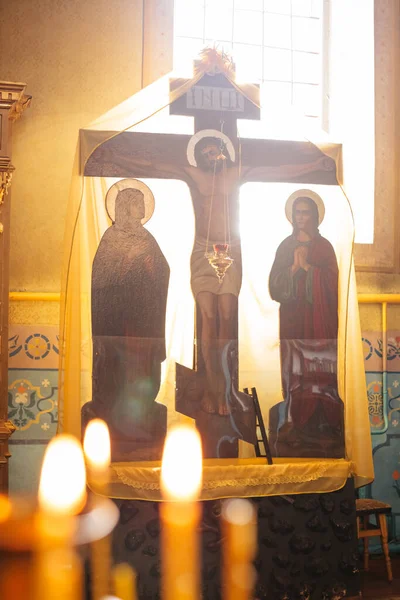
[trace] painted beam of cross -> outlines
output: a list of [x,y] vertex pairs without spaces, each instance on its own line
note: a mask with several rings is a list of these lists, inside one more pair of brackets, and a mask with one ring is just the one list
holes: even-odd
[[[191,136],[177,134],[124,132],[108,140],[97,148],[86,163],[84,174],[88,176],[171,178],[189,181],[185,169],[188,165],[186,151]],[[319,148],[310,142],[304,141],[271,140],[241,138],[240,142],[241,148],[241,167],[249,167],[245,181],[280,181],[304,183],[337,184],[336,173],[334,161],[325,156]],[[212,76],[205,74],[188,92],[170,104],[170,114],[193,116],[195,133],[207,129],[221,131],[231,139],[236,151],[238,146],[237,133],[237,119],[260,119],[260,109],[254,104],[222,74]],[[184,82],[180,81],[178,87]]]

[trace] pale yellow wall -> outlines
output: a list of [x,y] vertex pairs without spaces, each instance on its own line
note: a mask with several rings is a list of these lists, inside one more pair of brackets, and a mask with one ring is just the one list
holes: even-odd
[[[390,294],[400,294],[400,274],[372,273],[356,272],[358,293],[372,293],[377,294],[381,293]],[[381,331],[381,306],[377,304],[360,304],[360,319],[362,331]],[[389,305],[387,309],[387,326],[388,330],[393,330],[400,331],[400,305]]]
[[[400,21],[400,3],[392,0],[374,0],[375,40],[375,229],[374,244],[356,248],[355,256],[357,265],[376,266],[378,271],[383,266],[388,272],[357,272],[357,285],[359,293],[400,293],[400,278],[399,269],[400,261],[398,223],[400,196],[400,121],[398,108],[400,104],[400,31],[398,25]],[[360,305],[361,331],[381,331],[381,308],[377,305]],[[389,330],[400,330],[400,305],[388,305],[387,326]]]
[[[10,277],[10,289],[20,291],[59,291],[62,259],[62,244],[71,170],[79,129],[140,89],[142,77],[142,0],[0,0],[0,79],[27,83],[26,93],[33,96],[32,105],[14,125],[13,162],[16,168],[12,187]],[[11,305],[11,322],[52,322],[57,319],[57,308],[43,304],[43,308]]]

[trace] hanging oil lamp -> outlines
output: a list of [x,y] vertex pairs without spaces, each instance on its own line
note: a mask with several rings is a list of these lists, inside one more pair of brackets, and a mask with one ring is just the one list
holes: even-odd
[[216,272],[220,284],[221,284],[228,269],[235,260],[229,256],[229,244],[213,244],[214,253],[209,253],[207,257],[210,265],[213,267]]

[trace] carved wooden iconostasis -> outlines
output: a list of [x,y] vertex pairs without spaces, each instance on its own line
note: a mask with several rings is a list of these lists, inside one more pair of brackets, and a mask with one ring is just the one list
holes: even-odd
[[10,204],[11,196],[10,189],[13,173],[15,168],[12,164],[12,130],[13,124],[30,104],[31,97],[24,94],[26,84],[0,81],[0,88],[0,491],[5,492],[8,488],[8,460],[10,456],[8,449],[8,439],[15,429],[14,425],[8,420],[8,308],[9,286],[9,256],[10,234]]
[[[76,194],[71,197],[69,217],[70,246],[66,256],[66,286],[62,304],[63,315],[60,417],[63,429],[77,433],[93,416],[105,419],[111,430],[113,467],[117,485],[121,466],[159,462],[167,429],[175,423],[190,420],[201,432],[204,457],[235,467],[243,457],[253,465],[259,421],[256,417],[253,399],[244,389],[256,388],[273,456],[279,461],[329,459],[334,472],[338,461],[364,461],[365,454],[355,434],[369,424],[357,404],[364,378],[357,310],[352,253],[352,225],[349,207],[336,178],[337,146],[320,148],[307,141],[255,139],[240,137],[240,119],[259,119],[259,87],[235,83],[233,63],[224,55],[209,49],[197,63],[193,80],[183,80],[165,76],[81,132],[80,167],[83,178],[76,177]],[[366,457],[359,476],[369,478],[370,464]],[[324,479],[337,484],[337,473]]]

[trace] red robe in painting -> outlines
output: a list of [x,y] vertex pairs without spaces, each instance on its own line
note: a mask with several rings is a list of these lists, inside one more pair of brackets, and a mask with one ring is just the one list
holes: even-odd
[[[343,406],[337,391],[337,346],[338,324],[338,268],[334,249],[328,240],[316,233],[309,242],[299,242],[294,234],[285,239],[278,248],[270,276],[269,284],[271,297],[280,303],[280,333],[281,365],[284,399],[287,403],[288,419],[296,426],[302,428],[309,422],[317,407],[322,408],[326,424],[333,427],[341,426]],[[300,245],[305,245],[308,249],[307,261],[311,266],[308,271],[300,269],[293,275],[291,267],[294,261],[294,250]]]

